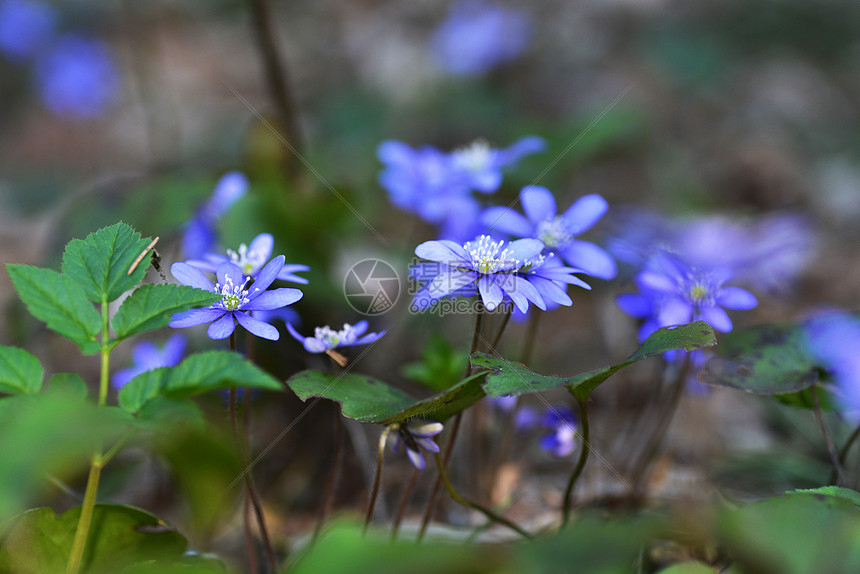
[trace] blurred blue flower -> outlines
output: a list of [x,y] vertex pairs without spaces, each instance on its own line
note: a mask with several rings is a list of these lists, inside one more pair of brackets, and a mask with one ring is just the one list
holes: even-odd
[[216,271],[218,283],[214,286],[203,272],[187,263],[178,262],[171,265],[171,273],[180,283],[222,295],[222,300],[206,308],[191,310],[174,315],[168,325],[172,328],[183,328],[210,323],[206,334],[213,339],[223,339],[229,337],[234,331],[236,322],[250,332],[259,337],[271,340],[279,340],[279,333],[277,328],[263,321],[253,318],[249,312],[273,310],[293,303],[299,300],[303,294],[300,290],[291,288],[279,288],[267,290],[280,272],[284,264],[284,256],[280,255],[265,265],[248,289],[251,278],[244,275],[241,269],[232,263],[223,263]]
[[630,316],[644,321],[638,335],[641,341],[661,327],[685,324],[698,320],[704,320],[715,329],[722,332],[732,331],[732,323],[725,309],[744,310],[754,308],[758,301],[753,294],[743,288],[725,285],[731,278],[731,273],[722,270],[702,271],[688,265],[676,255],[662,251],[650,259],[644,270],[634,278],[639,292],[619,295],[616,300],[619,307]]
[[186,339],[180,334],[173,334],[165,343],[163,347],[159,347],[155,343],[148,341],[143,341],[137,344],[132,350],[132,366],[128,368],[117,371],[112,378],[112,385],[118,389],[122,387],[138,374],[159,368],[173,366],[179,363],[183,356],[186,345]]
[[1,0],[0,5],[0,51],[9,59],[16,62],[21,62],[36,55],[45,48],[52,39],[56,28],[57,16],[55,9],[50,5],[33,0]]
[[483,230],[479,219],[481,205],[470,193],[476,191],[485,194],[495,192],[502,183],[503,169],[520,160],[523,156],[544,150],[545,142],[536,136],[526,136],[505,149],[493,149],[486,142],[480,141],[447,154],[429,145],[414,149],[401,142],[389,140],[379,144],[377,154],[384,167],[378,177],[380,185],[387,190],[392,203],[399,208],[417,215],[429,223],[440,226],[440,238],[461,241],[474,237]]
[[609,205],[600,195],[592,194],[581,197],[563,213],[558,215],[554,196],[548,189],[538,186],[527,186],[521,190],[520,200],[526,216],[506,207],[493,207],[486,210],[482,216],[482,222],[491,229],[517,237],[530,237],[543,241],[548,252],[556,253],[569,265],[597,278],[612,279],[618,274],[615,261],[604,249],[590,242],[580,240],[576,237],[591,228],[607,211]]
[[572,453],[576,446],[577,433],[576,428],[576,419],[571,409],[565,405],[557,407],[550,407],[545,411],[542,423],[549,431],[540,441],[541,448],[550,452],[554,457],[565,457]]
[[826,370],[832,373],[836,386],[834,392],[839,399],[845,412],[854,420],[860,420],[860,352],[860,317],[842,312],[832,312],[822,314],[807,321],[804,327],[804,337],[806,346],[815,359],[820,362]]
[[232,171],[222,176],[217,183],[210,199],[200,207],[187,225],[182,242],[182,250],[186,258],[198,260],[202,258],[213,249],[217,239],[215,227],[218,221],[234,203],[243,197],[247,192],[249,185],[247,177],[243,173]]
[[311,353],[322,353],[339,347],[363,345],[373,343],[383,336],[386,331],[364,334],[368,327],[368,321],[361,321],[353,325],[345,323],[342,330],[336,331],[327,326],[315,328],[314,337],[305,337],[300,334],[288,323],[287,327],[291,335],[298,341],[302,343],[306,350]]
[[[185,262],[203,271],[214,272],[223,263],[230,262],[240,267],[245,275],[254,278],[271,258],[275,240],[271,234],[264,233],[256,236],[249,245],[241,244],[237,250],[227,250],[226,254],[206,253],[202,260],[193,259]],[[311,270],[308,266],[299,264],[284,265],[276,279],[303,284],[309,284],[307,279],[296,275],[293,273]]]
[[434,453],[439,453],[441,448],[430,438],[439,434],[444,430],[443,425],[439,422],[414,419],[404,424],[396,425],[397,434],[391,450],[397,455],[404,445],[408,458],[417,470],[424,470],[425,464],[421,449]]
[[453,5],[447,18],[436,31],[433,40],[433,51],[438,62],[448,73],[461,76],[480,75],[516,58],[526,49],[531,38],[531,20],[525,12],[478,0],[467,0],[458,2]]
[[120,82],[109,47],[99,40],[75,34],[67,34],[56,39],[45,52],[38,54],[35,63],[35,71],[41,99],[48,108],[58,115],[67,115],[83,118],[91,118],[102,114],[114,100],[119,92]]

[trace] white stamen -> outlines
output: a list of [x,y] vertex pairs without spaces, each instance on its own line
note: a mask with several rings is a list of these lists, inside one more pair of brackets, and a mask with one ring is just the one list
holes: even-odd
[[540,240],[550,249],[563,245],[571,241],[575,237],[568,231],[567,227],[559,215],[553,219],[544,221],[537,225],[536,238]]

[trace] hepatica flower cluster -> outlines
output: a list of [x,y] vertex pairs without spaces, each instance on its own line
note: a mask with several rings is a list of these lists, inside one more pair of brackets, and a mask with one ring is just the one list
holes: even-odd
[[546,145],[542,139],[528,135],[505,149],[496,149],[479,140],[467,147],[446,153],[432,146],[413,148],[401,142],[389,140],[380,144],[376,153],[385,167],[379,175],[379,183],[387,192],[392,203],[399,208],[417,215],[427,222],[439,227],[439,236],[444,239],[450,239],[462,242],[473,238],[481,232],[480,214],[483,206],[474,193],[483,195],[495,193],[502,183],[504,169],[516,163],[524,156],[542,151]]
[[221,295],[221,300],[210,306],[202,309],[194,309],[175,315],[169,325],[173,329],[208,324],[207,333],[211,339],[223,339],[232,335],[237,324],[258,337],[278,341],[280,334],[275,326],[252,317],[251,312],[278,309],[298,301],[303,295],[300,290],[292,288],[279,288],[268,290],[284,268],[285,256],[279,255],[267,263],[254,278],[245,274],[242,268],[231,262],[225,262],[218,266],[216,271],[217,283],[213,283],[200,269],[184,262],[173,263],[171,273],[182,284],[206,290]]

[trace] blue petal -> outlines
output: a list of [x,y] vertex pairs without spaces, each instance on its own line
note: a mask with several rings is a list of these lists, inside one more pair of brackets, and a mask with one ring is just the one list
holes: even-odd
[[666,326],[686,324],[691,322],[694,309],[690,303],[681,299],[676,298],[670,300],[663,304],[657,315],[660,325],[665,327]]
[[477,284],[481,298],[487,310],[491,311],[495,310],[502,301],[504,297],[502,289],[488,276],[484,275],[479,278]]
[[638,319],[643,319],[651,316],[654,311],[653,305],[650,299],[638,293],[619,294],[616,298],[616,304],[626,314]]
[[236,171],[227,173],[218,181],[211,197],[205,209],[208,215],[214,219],[220,218],[234,203],[244,196],[247,191],[249,184],[247,177],[243,174]]
[[568,264],[581,269],[586,273],[594,277],[607,280],[612,279],[617,275],[617,267],[613,258],[599,246],[589,242],[574,240],[559,249],[561,255]]
[[518,237],[529,237],[533,235],[535,231],[534,225],[521,214],[508,207],[491,207],[483,212],[481,219],[482,224],[492,230]]
[[307,265],[295,264],[284,265],[284,266],[278,274],[277,279],[287,281],[303,284],[308,284],[310,280],[293,274],[297,272],[309,271],[311,269]]
[[754,308],[758,304],[756,297],[748,291],[739,287],[730,286],[722,289],[717,299],[719,305],[730,309],[745,310]]
[[478,274],[473,272],[457,270],[452,268],[445,273],[441,273],[433,279],[428,286],[427,292],[429,296],[435,299],[449,294],[473,282],[478,278]]
[[299,289],[291,288],[279,288],[265,291],[256,296],[252,295],[249,302],[242,307],[243,310],[254,311],[272,310],[287,306],[297,301],[302,298],[303,294]]
[[551,301],[560,305],[567,306],[571,306],[573,303],[572,299],[568,296],[565,290],[556,283],[548,279],[534,275],[527,280],[534,286],[545,302]]
[[509,258],[518,260],[524,263],[532,260],[538,257],[546,246],[540,240],[531,238],[526,238],[510,242],[506,248],[510,253]]
[[428,438],[424,438],[415,436],[415,440],[418,445],[425,450],[432,453],[440,453],[440,447],[432,440]]
[[528,279],[520,276],[514,276],[515,291],[521,294],[538,307],[543,310],[546,310],[546,304],[538,290],[535,287]]
[[545,188],[540,186],[528,186],[521,189],[520,200],[526,216],[532,223],[536,225],[544,221],[551,220],[556,217],[556,202],[552,192]]
[[414,467],[419,470],[424,470],[425,466],[425,462],[423,457],[421,453],[417,450],[413,450],[407,447],[406,451],[409,458]]
[[171,273],[181,284],[209,291],[214,292],[215,288],[210,279],[200,270],[186,263],[180,262],[176,262],[171,265]]
[[701,319],[708,323],[712,327],[716,330],[722,332],[730,332],[733,327],[732,322],[727,313],[722,308],[714,306],[715,307],[707,307],[700,310]]
[[382,337],[387,331],[384,330],[378,333],[370,333],[359,338],[354,342],[354,345],[363,345],[372,343],[376,341]]
[[577,235],[589,229],[605,214],[608,209],[608,204],[604,198],[597,194],[590,194],[579,198],[565,211],[562,217],[566,227],[571,234]]
[[292,325],[288,322],[286,324],[288,331],[293,337],[295,339],[298,341],[303,343],[305,339],[305,337],[298,333]]
[[227,283],[228,276],[231,282],[232,280],[233,285],[238,287],[244,283],[244,276],[241,268],[230,262],[225,262],[218,266],[216,272],[216,276],[218,281],[222,287]]
[[272,235],[267,233],[261,233],[253,239],[248,247],[248,252],[256,252],[261,254],[260,260],[267,260],[271,255],[274,245],[274,239]]
[[278,340],[280,335],[276,327],[262,321],[253,318],[245,313],[238,312],[234,314],[238,323],[248,331],[256,336],[270,340]]
[[225,313],[223,317],[212,323],[207,330],[207,335],[211,338],[217,340],[229,337],[233,332],[235,328],[234,313]]
[[285,255],[279,255],[267,263],[259,273],[258,273],[254,283],[254,288],[260,291],[264,291],[274,282],[284,265],[285,259]]
[[352,326],[352,330],[353,334],[357,337],[363,334],[367,329],[369,325],[366,320],[362,320]]
[[209,323],[218,319],[224,315],[225,311],[219,308],[205,308],[201,309],[193,309],[173,315],[168,325],[170,328],[180,328],[191,327]]
[[416,247],[414,253],[418,257],[432,261],[441,262],[447,264],[456,264],[469,259],[469,258],[462,246],[450,240],[426,241]]

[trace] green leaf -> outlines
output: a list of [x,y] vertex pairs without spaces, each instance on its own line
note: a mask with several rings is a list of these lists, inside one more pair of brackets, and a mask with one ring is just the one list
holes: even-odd
[[772,324],[727,333],[722,339],[716,356],[710,359],[703,368],[700,376],[702,381],[711,385],[728,387],[755,394],[768,395],[777,395],[798,392],[811,386],[819,380],[819,368],[804,346],[802,328],[793,324]]
[[43,369],[38,359],[27,351],[16,347],[0,346],[0,393],[16,394],[23,393],[39,393],[43,380]]
[[435,391],[447,390],[459,381],[468,364],[468,356],[465,351],[455,350],[441,334],[434,333],[423,349],[420,362],[409,363],[402,368],[403,375]]
[[78,400],[85,400],[88,394],[88,390],[85,382],[79,374],[75,373],[56,373],[49,378],[48,387],[49,393],[62,394],[68,397]]
[[7,270],[18,293],[32,315],[46,323],[49,328],[78,344],[84,354],[97,353],[101,347],[95,339],[101,328],[101,319],[99,314],[90,302],[84,297],[79,286],[68,277],[53,270],[18,264],[8,264]]
[[150,238],[143,238],[131,227],[121,222],[92,233],[83,240],[77,239],[70,241],[63,254],[62,271],[76,282],[83,290],[84,297],[100,304],[104,300],[110,302],[115,300],[126,291],[132,289],[144,278],[149,261],[144,260],[129,274],[132,265],[150,243]]
[[813,489],[799,489],[785,492],[786,495],[797,495],[799,494],[832,496],[846,500],[850,502],[856,507],[860,508],[860,493],[854,490],[842,487],[834,486],[824,486]]
[[687,562],[677,563],[665,569],[660,570],[658,574],[714,574],[718,571],[702,562],[697,562],[689,561]]
[[205,418],[199,406],[190,400],[186,399],[178,399],[163,397],[156,397],[149,401],[141,408],[135,421],[135,426],[144,430],[166,435],[172,435],[180,430],[187,429],[203,432],[206,425]]
[[70,401],[68,396],[62,393],[48,393],[36,395],[18,395],[0,401],[0,445],[4,446],[0,460],[0,522],[27,507],[47,485],[45,478],[48,474],[64,479],[68,475],[76,475],[87,467],[96,444],[111,445],[125,436],[130,428],[126,414],[115,407],[98,408],[89,401]]
[[521,364],[484,353],[476,353],[472,355],[472,365],[490,370],[483,388],[488,396],[495,397],[510,395],[519,395],[549,390],[564,385],[580,400],[585,400],[593,390],[617,371],[636,362],[673,350],[680,349],[690,351],[701,349],[715,345],[716,341],[713,329],[702,320],[686,325],[660,329],[647,338],[643,345],[621,363],[597,369],[571,377],[554,377],[537,374]]
[[[90,532],[83,560],[83,570],[90,574],[107,574],[142,560],[175,560],[180,558],[187,545],[186,539],[167,524],[153,515],[132,506],[97,504],[94,509]],[[49,508],[39,508],[28,511],[6,524],[0,536],[0,574],[37,574],[63,572],[70,553],[80,513],[80,507],[75,507],[58,516]]]
[[385,424],[405,421],[412,418],[421,417],[433,419],[440,422],[444,422],[450,417],[459,413],[476,403],[486,395],[480,386],[487,372],[481,372],[470,376],[456,384],[447,391],[417,402],[398,413],[382,421]]
[[220,300],[220,295],[201,289],[180,285],[147,284],[136,289],[121,305],[112,321],[112,326],[119,340],[141,332],[163,327],[168,324],[172,315],[192,308],[205,306]]
[[303,402],[313,397],[327,398],[341,404],[343,416],[368,423],[384,423],[416,403],[415,399],[403,392],[383,382],[368,376],[352,373],[335,376],[327,376],[318,371],[308,370],[297,373],[287,380],[287,384]]
[[743,572],[778,572],[782,574],[806,574],[810,572],[844,573],[848,574],[860,572],[860,512],[852,500],[823,494],[798,494],[770,499],[736,510],[725,512],[718,521],[719,536],[729,555],[738,565]]
[[192,355],[174,367],[165,367],[142,373],[134,378],[122,388],[119,394],[119,403],[122,408],[131,413],[137,413],[149,401],[159,396],[180,399],[215,390],[237,387],[257,388],[276,391],[283,391],[283,385],[273,377],[236,353],[223,351],[211,351]]

